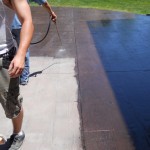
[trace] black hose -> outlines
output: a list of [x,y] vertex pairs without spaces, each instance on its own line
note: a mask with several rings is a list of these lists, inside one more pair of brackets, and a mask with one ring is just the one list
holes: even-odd
[[37,44],[43,41],[47,36],[49,32],[51,23],[51,18],[49,16],[49,22],[47,30],[45,36],[40,40],[36,42],[32,42],[29,44],[33,45]]

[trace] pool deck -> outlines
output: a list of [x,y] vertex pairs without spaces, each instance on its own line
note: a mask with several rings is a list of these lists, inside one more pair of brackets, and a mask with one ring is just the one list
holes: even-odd
[[[58,18],[57,24],[62,43],[62,47],[57,33],[55,25],[51,22],[50,32],[44,41],[35,45],[31,45],[30,49],[31,63],[31,75],[29,85],[21,87],[22,94],[24,97],[24,106],[25,114],[23,128],[26,134],[26,139],[21,150],[114,150],[150,150],[150,97],[149,93],[150,89],[150,58],[149,60],[150,52],[150,27],[150,20],[149,16],[131,14],[131,13],[116,12],[103,10],[74,8],[54,8]],[[32,6],[32,11],[35,28],[34,41],[38,40],[43,36],[46,31],[48,23],[48,14],[40,7],[36,8]],[[0,113],[1,123],[1,132],[9,137],[12,129],[10,120],[6,119],[3,113]],[[0,150],[7,150],[3,146]]]

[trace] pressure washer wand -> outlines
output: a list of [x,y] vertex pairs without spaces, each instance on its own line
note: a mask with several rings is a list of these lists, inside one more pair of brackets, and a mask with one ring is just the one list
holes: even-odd
[[57,24],[58,23],[54,22],[55,26],[59,39],[59,40],[61,44],[61,48],[63,48],[62,39],[61,41],[60,35],[58,29]]

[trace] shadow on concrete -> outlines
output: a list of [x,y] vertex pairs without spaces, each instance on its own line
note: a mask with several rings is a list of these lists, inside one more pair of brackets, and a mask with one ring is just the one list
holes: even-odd
[[43,73],[43,71],[47,69],[56,64],[60,64],[58,63],[54,63],[52,64],[51,64],[45,68],[39,71],[34,72],[29,75],[29,77],[36,77],[38,75]]
[[31,77],[35,77],[40,74],[42,74],[43,71],[37,71],[32,73],[28,76]]
[[136,150],[150,150],[150,56],[150,41],[149,43],[150,35],[150,21],[149,17],[145,16],[136,15],[134,19],[112,20],[108,20],[88,21],[87,23],[94,41],[97,50],[99,55],[100,60],[101,60],[113,91],[116,97],[116,100],[123,118],[134,143]]

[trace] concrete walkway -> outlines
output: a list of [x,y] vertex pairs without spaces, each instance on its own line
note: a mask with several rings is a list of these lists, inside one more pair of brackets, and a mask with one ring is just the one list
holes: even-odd
[[[22,150],[32,149],[41,150],[50,150],[48,149],[55,150],[64,149],[68,150],[73,149],[81,149],[80,130],[80,123],[78,110],[77,106],[78,92],[78,86],[76,81],[74,68],[75,66],[75,60],[70,58],[62,59],[54,59],[50,57],[31,57],[31,73],[36,73],[34,72],[40,71],[44,68],[48,68],[41,73],[36,76],[32,76],[30,79],[30,83],[26,86],[21,87],[22,94],[24,98],[24,105],[25,115],[23,127],[26,133],[26,139],[22,148]],[[1,126],[4,134],[10,135],[11,133],[10,127],[11,127],[10,121],[8,120],[1,114],[2,122]]]
[[[21,87],[22,93],[24,97],[24,103],[25,115],[23,128],[26,133],[26,140],[21,150],[83,150],[149,150],[150,146],[149,142],[150,116],[149,107],[150,109],[149,92],[150,88],[149,83],[149,64],[150,46],[149,42],[150,28],[149,29],[150,22],[148,16],[137,15],[126,13],[88,9],[66,8],[54,8],[59,17],[57,23],[63,45],[61,46],[54,24],[51,24],[51,28],[47,38],[41,43],[31,46],[31,74],[29,86]],[[40,8],[33,8],[32,10],[35,27],[34,41],[38,40],[45,34],[48,22],[48,15]],[[4,114],[0,112],[1,124],[1,132],[8,137],[11,133],[11,122],[5,118]]]

